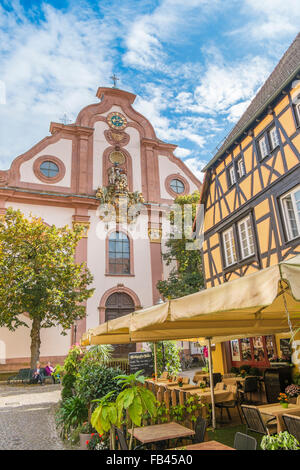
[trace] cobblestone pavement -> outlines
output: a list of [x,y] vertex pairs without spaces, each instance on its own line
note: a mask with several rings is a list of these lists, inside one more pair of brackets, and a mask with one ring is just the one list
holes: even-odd
[[55,404],[60,400],[60,386],[52,385],[46,386],[24,387],[0,386],[0,450],[63,450],[64,446],[56,432],[54,414]]

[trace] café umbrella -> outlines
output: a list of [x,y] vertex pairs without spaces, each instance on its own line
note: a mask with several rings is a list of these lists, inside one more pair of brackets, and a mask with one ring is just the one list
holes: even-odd
[[[197,337],[209,339],[209,343],[216,342],[216,338],[231,338],[270,334],[293,332],[293,330],[300,327],[300,254],[293,258],[257,272],[232,281],[148,308],[105,323],[87,333],[91,344],[113,344],[133,342],[154,342],[166,340],[180,340]],[[213,401],[213,386],[211,388]],[[210,371],[212,375],[212,366]]]

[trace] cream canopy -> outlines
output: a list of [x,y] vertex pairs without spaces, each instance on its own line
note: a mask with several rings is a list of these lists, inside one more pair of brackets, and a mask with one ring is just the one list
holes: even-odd
[[300,327],[300,254],[293,258],[257,272],[227,283],[133,313],[117,319],[109,321],[85,333],[82,339],[82,344],[116,344],[134,342],[157,341],[173,339],[178,340],[199,337],[210,337],[213,341],[220,337],[228,339],[243,335],[248,336],[289,332],[291,327]]

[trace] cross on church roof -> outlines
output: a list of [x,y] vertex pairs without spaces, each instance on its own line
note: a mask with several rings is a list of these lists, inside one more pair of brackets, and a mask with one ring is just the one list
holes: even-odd
[[112,79],[114,83],[113,88],[116,88],[116,83],[118,79],[119,81],[119,79],[114,73],[110,78]]

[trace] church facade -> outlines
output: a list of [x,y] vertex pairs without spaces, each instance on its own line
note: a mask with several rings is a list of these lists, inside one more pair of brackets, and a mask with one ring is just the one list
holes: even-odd
[[[188,194],[201,189],[201,183],[180,159],[174,156],[175,145],[165,143],[158,139],[150,122],[131,107],[135,99],[134,94],[115,88],[99,88],[97,92],[99,102],[81,109],[74,124],[50,123],[50,134],[29,150],[15,159],[9,170],[0,172],[0,214],[4,214],[7,207],[19,209],[26,215],[42,217],[46,224],[60,226],[79,224],[84,225],[85,233],[76,250],[76,261],[86,263],[94,277],[93,285],[95,292],[87,302],[85,319],[77,321],[66,336],[61,336],[59,327],[41,330],[41,360],[61,361],[72,344],[79,341],[83,332],[105,321],[156,303],[161,299],[156,287],[158,280],[167,278],[169,268],[164,265],[162,258],[164,243],[161,236],[164,213],[169,210],[176,196]],[[20,328],[13,333],[4,328],[0,328],[0,341],[2,350],[0,367],[10,368],[14,365],[28,363],[30,352],[30,328]],[[110,220],[103,207],[111,207],[115,193],[128,196],[130,201],[139,204],[142,209],[132,213],[131,221],[136,230],[130,231],[131,224],[123,224],[124,220],[117,215],[115,221]],[[128,352],[120,350],[120,355]]]

